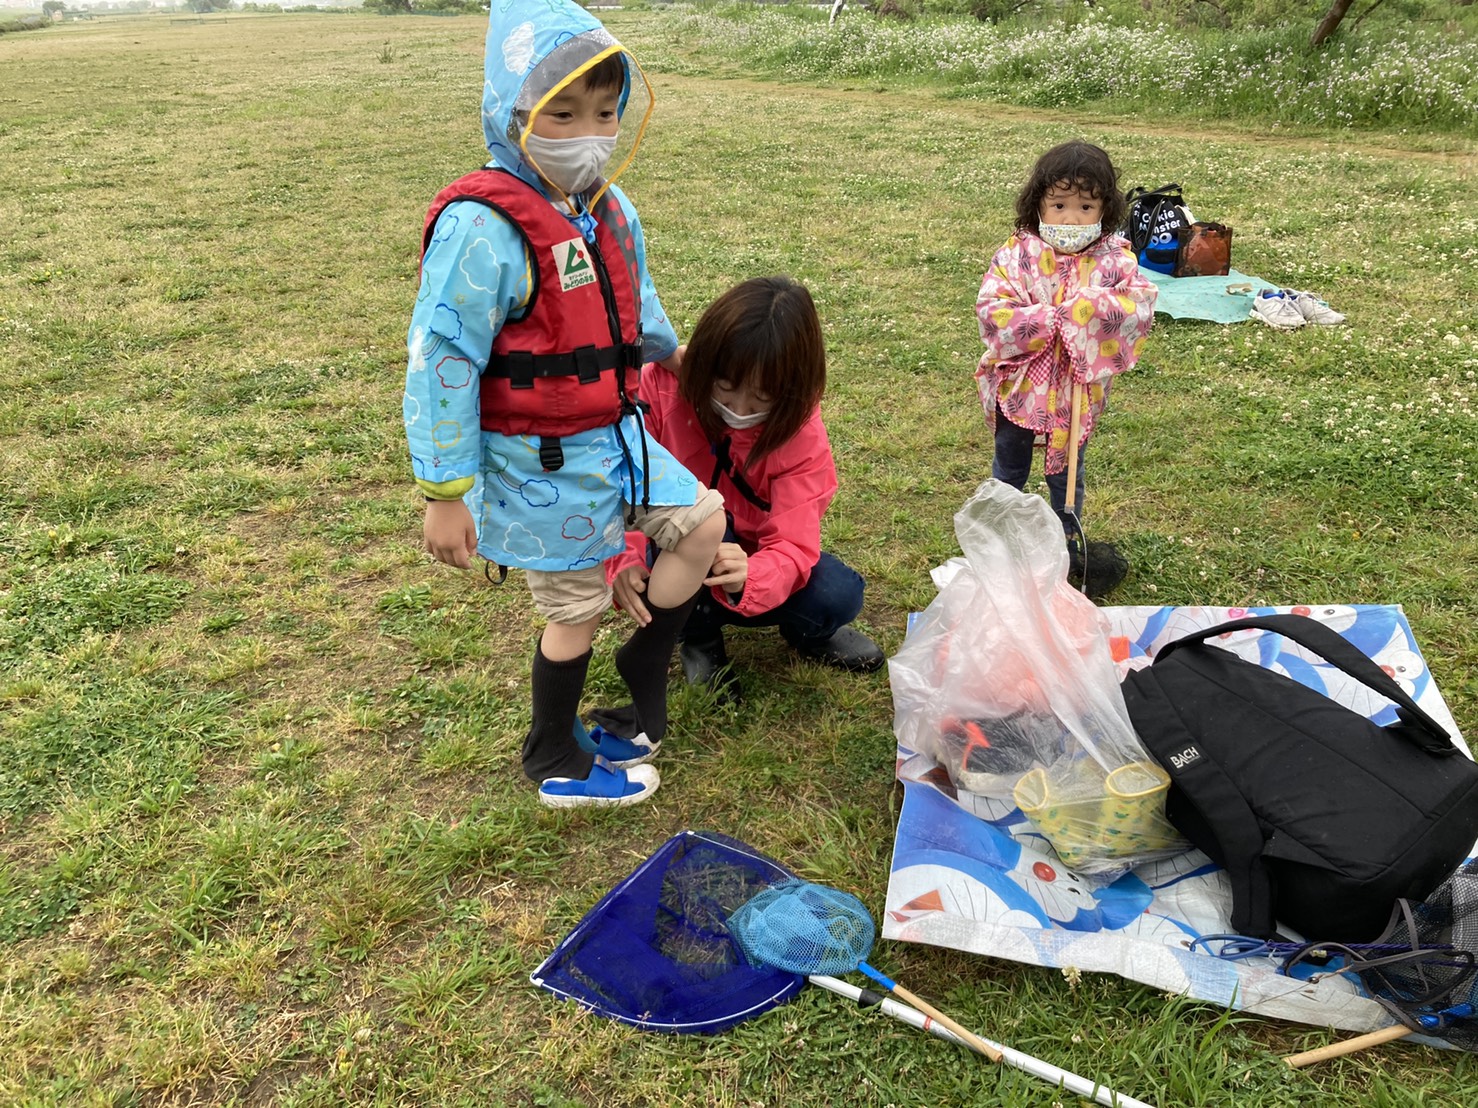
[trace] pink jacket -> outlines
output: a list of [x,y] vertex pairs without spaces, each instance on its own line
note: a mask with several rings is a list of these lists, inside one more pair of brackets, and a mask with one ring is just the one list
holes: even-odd
[[[720,587],[711,590],[718,603],[745,616],[763,614],[779,606],[805,585],[821,554],[820,522],[838,487],[832,452],[818,406],[794,437],[752,465],[746,463],[763,426],[740,430],[726,429],[731,459],[756,497],[770,504],[767,512],[741,493],[727,474],[719,476],[714,486],[722,493],[739,544],[749,556],[747,580],[737,604]],[[680,395],[676,376],[660,365],[648,364],[641,372],[640,395],[652,408],[646,418],[647,431],[702,482],[709,486],[716,467],[716,449],[703,432],[690,405]],[[629,565],[645,563],[646,538],[638,532],[627,532],[627,552],[607,562],[609,579]]]
[[1079,441],[1087,442],[1105,405],[1113,377],[1136,364],[1150,329],[1158,290],[1141,272],[1125,239],[1107,234],[1079,255],[1059,255],[1033,232],[1018,230],[996,254],[983,279],[976,307],[985,352],[975,372],[988,423],[993,429],[997,406],[1013,424],[1050,436],[1043,470],[1051,474],[1065,471],[1071,393],[1074,382],[1087,385]]

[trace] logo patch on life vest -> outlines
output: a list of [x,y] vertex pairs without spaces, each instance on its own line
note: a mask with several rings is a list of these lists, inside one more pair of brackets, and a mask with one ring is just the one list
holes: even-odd
[[554,245],[551,249],[557,272],[560,276],[561,291],[570,291],[595,282],[596,277],[588,246],[582,238],[576,238]]

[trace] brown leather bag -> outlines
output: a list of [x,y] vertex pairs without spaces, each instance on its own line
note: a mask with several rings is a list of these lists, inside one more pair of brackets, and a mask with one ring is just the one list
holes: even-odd
[[1231,267],[1230,258],[1233,229],[1225,224],[1210,222],[1196,222],[1182,232],[1174,277],[1218,276],[1227,275]]

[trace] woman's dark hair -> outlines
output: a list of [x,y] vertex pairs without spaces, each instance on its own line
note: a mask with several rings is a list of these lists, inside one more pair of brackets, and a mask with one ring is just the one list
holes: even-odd
[[1124,221],[1128,208],[1118,184],[1118,172],[1103,148],[1081,140],[1073,140],[1054,147],[1039,157],[1016,201],[1016,230],[1035,230],[1040,222],[1040,203],[1055,184],[1078,190],[1103,201],[1102,226],[1104,234],[1118,232]]
[[711,404],[716,380],[736,387],[746,386],[771,398],[771,406],[749,460],[755,460],[791,439],[812,415],[825,390],[826,359],[820,322],[811,296],[805,286],[785,275],[748,279],[719,296],[702,315],[689,339],[680,369],[680,390],[710,441],[718,441],[726,432],[726,426]]
[[624,86],[626,79],[626,65],[622,53],[618,52],[607,57],[582,75],[582,79],[586,88],[593,92],[601,92],[613,89],[619,90]]

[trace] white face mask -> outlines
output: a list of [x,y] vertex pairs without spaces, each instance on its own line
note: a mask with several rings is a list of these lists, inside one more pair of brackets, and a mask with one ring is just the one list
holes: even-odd
[[733,429],[740,430],[751,428],[765,421],[768,417],[769,411],[758,412],[743,416],[737,414],[722,403],[716,398],[711,398],[711,403],[715,411],[719,414],[726,425]]
[[527,151],[537,171],[567,195],[575,195],[590,187],[600,178],[615,148],[616,136],[602,136],[590,135],[556,139],[530,134],[525,139]]
[[1085,249],[1102,235],[1101,222],[1088,225],[1061,225],[1042,222],[1039,226],[1039,236],[1056,251],[1075,254]]

